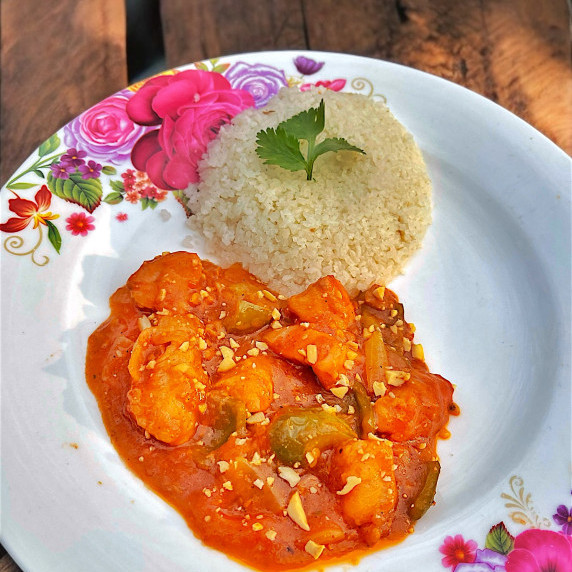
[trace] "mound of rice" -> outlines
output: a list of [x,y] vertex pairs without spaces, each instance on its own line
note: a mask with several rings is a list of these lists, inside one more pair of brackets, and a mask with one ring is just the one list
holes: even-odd
[[[407,260],[419,247],[431,219],[431,185],[422,156],[412,137],[390,112],[385,104],[362,95],[314,89],[302,92],[295,88],[283,88],[264,109],[244,111],[213,140],[199,165],[200,183],[186,190],[193,215],[189,220],[189,226],[204,237],[206,252],[224,265],[240,262],[250,271],[286,295],[297,293],[322,276],[332,274],[353,294],[368,287],[374,282],[385,284],[402,271]],[[265,165],[255,152],[257,132],[277,124],[301,111],[317,106],[323,97],[325,104],[325,129],[320,137],[343,137],[365,151],[366,155],[346,151],[322,155],[316,161],[312,181],[307,181],[305,171],[291,172],[274,165]]]

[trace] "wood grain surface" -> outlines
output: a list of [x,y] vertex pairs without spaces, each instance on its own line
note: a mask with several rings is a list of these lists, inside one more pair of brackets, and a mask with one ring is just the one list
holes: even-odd
[[[567,0],[303,0],[153,0],[160,3],[163,39],[168,68],[207,58],[243,52],[288,49],[312,49],[363,55],[403,64],[454,81],[493,100],[533,125],[568,153],[572,155],[572,81],[570,15]],[[1,0],[0,185],[43,140],[85,109],[127,85],[126,10],[122,0],[60,0],[48,3],[41,0]],[[16,572],[20,570],[0,546],[0,572]]]
[[116,0],[63,0],[48,3],[37,0],[0,0],[1,34],[0,183],[4,184],[8,178],[33,151],[40,144],[64,124],[105,97],[126,86],[127,76],[125,41],[125,11],[123,2]]
[[162,0],[162,16],[167,64],[171,67],[215,56],[250,51],[302,48],[358,54],[399,63],[446,78],[488,97],[533,125],[567,152],[572,153],[572,85],[570,15],[566,0],[400,0],[269,0],[265,3],[254,0],[195,0]]

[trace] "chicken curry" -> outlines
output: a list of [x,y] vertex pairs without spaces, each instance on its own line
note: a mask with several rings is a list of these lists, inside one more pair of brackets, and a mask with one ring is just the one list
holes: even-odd
[[333,276],[322,277],[303,292],[287,299],[270,289],[238,264],[225,269],[188,252],[173,252],[144,263],[110,299],[111,315],[89,338],[86,371],[88,384],[96,397],[111,441],[128,467],[181,514],[201,541],[248,565],[265,570],[285,570],[362,554],[404,538],[432,504],[440,468],[436,448],[437,437],[446,437],[449,414],[457,414],[452,385],[442,377],[428,372],[421,345],[414,343],[414,326],[405,321],[402,304],[390,289],[375,285],[353,299]]

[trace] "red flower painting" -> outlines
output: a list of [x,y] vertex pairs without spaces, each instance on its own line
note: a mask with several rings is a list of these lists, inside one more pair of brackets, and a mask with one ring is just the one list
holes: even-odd
[[91,231],[95,229],[95,227],[92,223],[95,221],[94,217],[87,215],[83,212],[76,213],[72,213],[66,220],[66,230],[70,231],[74,236],[80,235],[85,236]]
[[336,79],[332,80],[322,80],[315,83],[305,83],[300,86],[300,91],[306,91],[314,87],[322,87],[334,91],[341,91],[345,87],[346,83],[346,79]]
[[444,541],[439,550],[444,556],[442,559],[443,566],[454,569],[458,564],[474,562],[476,556],[477,544],[474,540],[469,540],[465,541],[462,535],[453,536],[447,536]]
[[47,209],[50,207],[52,195],[48,188],[44,184],[36,194],[33,201],[21,198],[16,194],[16,198],[8,200],[9,210],[18,216],[10,218],[7,222],[0,224],[0,231],[11,233],[22,231],[31,223],[33,223],[33,229],[37,228],[40,224],[48,226],[48,221],[59,218],[59,214],[53,214]]

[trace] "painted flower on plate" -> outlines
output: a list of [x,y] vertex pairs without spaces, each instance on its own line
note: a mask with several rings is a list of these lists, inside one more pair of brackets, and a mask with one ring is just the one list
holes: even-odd
[[134,204],[138,202],[142,199],[150,199],[155,202],[159,202],[163,200],[167,197],[168,191],[159,189],[153,185],[150,179],[146,173],[139,171],[128,169],[121,176],[123,180],[124,193],[124,198],[129,202]]
[[70,176],[70,174],[75,172],[76,168],[73,164],[69,163],[61,162],[55,162],[50,165],[50,171],[54,178],[61,179],[68,179]]
[[322,80],[315,83],[306,83],[301,85],[300,88],[301,91],[306,91],[314,87],[323,87],[330,90],[335,91],[340,91],[344,88],[346,84],[346,79],[341,79],[329,80]]
[[50,207],[52,195],[48,188],[44,184],[36,194],[33,201],[21,198],[16,194],[16,198],[8,200],[9,210],[18,216],[9,219],[6,223],[0,224],[0,231],[11,233],[21,231],[33,222],[33,228],[37,228],[40,224],[48,226],[48,221],[56,219],[60,216],[47,210]]
[[294,59],[294,63],[296,68],[298,72],[304,75],[311,75],[316,73],[321,70],[325,62],[319,62],[313,59],[309,58],[305,56],[299,56]]
[[229,122],[240,111],[255,104],[249,92],[233,88],[228,80],[218,73],[196,70],[188,70],[171,76],[157,76],[147,81],[127,104],[127,112],[131,120],[142,126],[158,126],[158,128],[148,132],[135,143],[131,155],[131,159],[136,169],[146,172],[154,185],[162,189],[174,190],[183,189],[190,183],[198,181],[197,164],[204,153],[207,145],[218,133],[221,126]]
[[439,551],[444,555],[442,562],[443,566],[452,568],[453,570],[458,564],[465,563],[470,563],[474,562],[476,556],[477,544],[474,540],[469,540],[465,541],[462,535],[455,535],[454,537],[448,536],[445,538],[443,544],[439,547]]
[[83,212],[79,212],[77,213],[73,213],[68,217],[66,219],[66,230],[70,231],[74,236],[79,236],[77,235],[86,236],[90,230],[91,231],[95,229],[95,226],[93,225],[94,217],[87,215]]
[[89,162],[83,164],[78,167],[79,172],[81,173],[83,179],[85,180],[93,178],[98,178],[101,174],[102,169],[102,165],[92,160],[87,161]]
[[74,150],[81,149],[85,156],[117,164],[129,159],[133,146],[138,139],[148,131],[146,127],[136,123],[127,115],[126,106],[131,96],[131,92],[124,90],[105,99],[80,115],[64,127],[64,141],[66,145]]
[[84,151],[75,149],[76,148],[70,148],[60,157],[60,162],[71,167],[79,167],[85,163],[85,158],[88,154]]
[[570,537],[560,533],[548,530],[533,529],[522,532],[515,538],[514,549],[509,553],[506,564],[506,572],[570,572],[572,568],[572,543]]
[[234,88],[241,89],[250,93],[254,100],[255,108],[263,107],[283,87],[288,85],[287,79],[283,71],[272,66],[261,64],[249,64],[245,62],[238,62],[230,67],[225,76]]
[[124,186],[126,190],[130,190],[137,182],[137,176],[136,172],[132,169],[128,169],[121,174],[123,181]]
[[568,535],[572,535],[572,509],[568,509],[565,505],[558,505],[556,512],[553,516],[555,522],[562,527],[561,529],[563,533]]
[[507,556],[486,548],[484,549],[477,549],[474,561],[470,563],[464,562],[460,563],[454,568],[454,572],[506,572],[505,565]]

